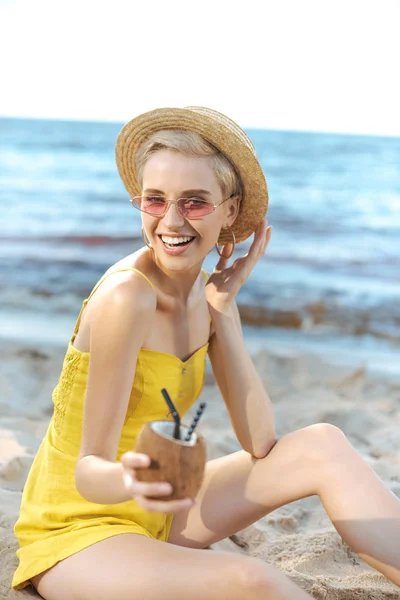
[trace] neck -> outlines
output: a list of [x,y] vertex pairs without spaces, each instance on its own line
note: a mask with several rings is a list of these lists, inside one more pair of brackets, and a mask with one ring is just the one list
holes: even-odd
[[154,261],[154,266],[156,273],[159,289],[166,294],[175,298],[180,302],[186,303],[193,291],[193,290],[202,268],[202,263],[198,263],[189,269],[184,271],[178,271],[167,269],[165,265],[161,264],[157,261]]

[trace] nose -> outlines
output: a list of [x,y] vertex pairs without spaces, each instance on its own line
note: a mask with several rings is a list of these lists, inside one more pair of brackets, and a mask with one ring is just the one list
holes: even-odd
[[168,228],[172,229],[181,227],[184,223],[185,219],[180,213],[178,209],[176,204],[171,203],[167,211],[162,220]]

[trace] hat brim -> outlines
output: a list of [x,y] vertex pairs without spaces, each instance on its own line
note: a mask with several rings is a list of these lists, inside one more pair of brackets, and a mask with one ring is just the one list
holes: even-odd
[[[244,191],[238,215],[232,226],[237,242],[245,241],[255,230],[265,217],[268,207],[268,190],[264,174],[256,156],[254,148],[246,134],[232,121],[220,113],[203,107],[189,107],[187,108],[160,108],[142,114],[134,118],[123,127],[116,141],[116,160],[119,173],[124,185],[131,197],[140,195],[141,191],[137,177],[136,162],[136,155],[139,148],[153,133],[164,129],[187,130],[196,132],[224,153],[234,165],[241,179]],[[232,240],[229,230],[223,230],[218,241],[219,245],[228,243]]]

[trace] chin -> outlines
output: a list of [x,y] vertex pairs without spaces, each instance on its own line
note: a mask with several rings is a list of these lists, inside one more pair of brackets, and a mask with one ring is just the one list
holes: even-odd
[[173,257],[164,257],[156,256],[156,263],[161,267],[169,271],[182,272],[186,272],[191,270],[197,267],[201,268],[204,258],[197,259],[193,259],[178,260]]
[[166,270],[173,272],[186,272],[196,268],[202,268],[202,265],[205,258],[202,254],[197,253],[197,256],[186,257],[178,256],[170,256],[166,255],[161,252],[154,252],[155,261],[158,266]]
[[156,239],[155,244],[152,243],[155,257],[158,264],[163,265],[169,270],[174,271],[187,271],[196,267],[202,264],[206,255],[200,246],[197,241],[193,242],[192,246],[187,248],[183,251],[174,254],[173,250],[170,254],[160,239]]

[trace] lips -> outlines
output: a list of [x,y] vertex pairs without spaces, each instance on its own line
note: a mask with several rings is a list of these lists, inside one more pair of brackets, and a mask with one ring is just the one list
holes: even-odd
[[160,235],[160,237],[164,244],[168,245],[169,246],[183,245],[190,242],[194,239],[194,236],[172,236]]
[[171,236],[160,234],[158,234],[160,241],[165,252],[170,255],[177,255],[182,253],[195,241],[195,236],[186,236],[182,235],[176,236]]
[[162,242],[164,246],[167,246],[172,248],[177,247],[184,246],[188,244],[194,240],[196,236],[190,235],[174,235],[158,234],[158,236]]
[[179,240],[189,238],[191,239],[195,237],[194,235],[190,235],[187,233],[179,235],[169,235],[165,233],[159,233],[158,236],[159,237],[165,241],[166,240],[171,240],[175,242]]

